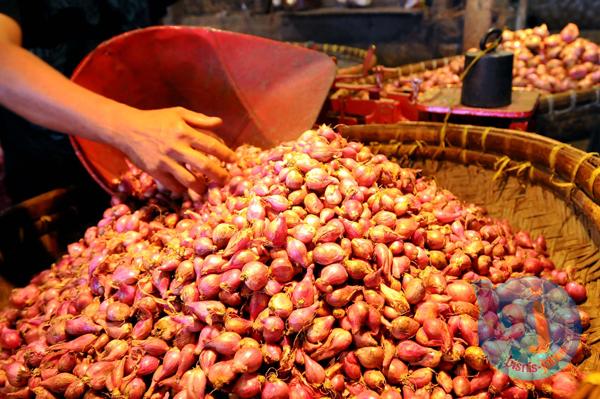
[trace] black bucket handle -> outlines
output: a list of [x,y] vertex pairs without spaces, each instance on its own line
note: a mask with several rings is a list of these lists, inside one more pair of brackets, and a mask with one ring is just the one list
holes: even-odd
[[[490,28],[480,41],[480,48],[482,51],[487,49],[489,44],[491,44],[492,50],[496,48],[502,41],[502,36],[503,30],[499,28]],[[494,40],[490,42],[490,39]]]

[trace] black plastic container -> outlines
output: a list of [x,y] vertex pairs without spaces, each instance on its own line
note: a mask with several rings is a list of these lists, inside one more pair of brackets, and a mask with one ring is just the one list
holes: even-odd
[[[503,32],[499,29],[491,29],[481,41],[480,46],[481,51],[485,50],[490,39],[495,39],[494,49],[480,57],[473,65],[464,77],[461,95],[461,103],[467,106],[485,108],[496,108],[506,106],[511,104],[512,92],[512,75],[514,54],[506,51],[497,51],[496,48],[500,42]],[[480,51],[475,52],[467,52],[465,56],[465,69],[479,56]]]

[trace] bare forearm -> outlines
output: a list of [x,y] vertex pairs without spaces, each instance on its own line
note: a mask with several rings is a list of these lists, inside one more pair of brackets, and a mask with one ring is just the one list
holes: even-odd
[[7,42],[0,42],[0,104],[34,123],[59,132],[72,134],[98,141],[115,144],[118,137],[118,131],[123,127],[117,126],[118,115],[126,111],[128,107],[94,93],[72,82],[37,57],[22,48]]
[[16,21],[0,13],[0,104],[34,123],[56,131],[75,135],[96,141],[104,142],[121,150],[137,165],[149,173],[173,192],[183,192],[187,187],[199,193],[204,187],[203,178],[190,170],[199,171],[213,180],[221,181],[227,177],[227,171],[205,155],[210,154],[222,160],[233,161],[236,155],[223,144],[211,136],[210,130],[219,126],[222,120],[178,107],[144,111],[119,103],[92,92],[72,82],[41,60],[21,47],[21,29]]

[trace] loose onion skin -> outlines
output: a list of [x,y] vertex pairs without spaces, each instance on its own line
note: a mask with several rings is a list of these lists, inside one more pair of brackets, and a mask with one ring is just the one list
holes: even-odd
[[[225,165],[231,176],[222,187],[209,181],[206,194],[175,199],[149,176],[132,166],[120,181],[119,190],[140,200],[117,197],[100,222],[67,248],[67,254],[10,296],[10,306],[0,312],[0,397],[86,399],[121,396],[133,399],[240,397],[264,399],[333,397],[446,399],[451,398],[527,397],[529,390],[492,368],[479,343],[497,332],[492,328],[478,330],[478,321],[494,326],[500,314],[515,323],[506,333],[515,338],[522,336],[531,318],[516,306],[505,306],[500,313],[498,300],[476,298],[474,284],[484,278],[497,285],[521,274],[543,276],[559,283],[578,304],[586,299],[585,287],[570,281],[571,270],[558,271],[548,256],[545,240],[489,217],[479,206],[464,203],[418,170],[403,168],[360,143],[349,142],[325,126],[302,134],[299,139],[265,151],[246,146],[237,149],[238,161]],[[543,39],[531,40],[516,60],[533,73],[543,74],[543,62],[535,52],[547,46],[560,49],[555,57],[592,57],[595,50],[574,38],[568,49],[545,31]],[[579,383],[579,375],[567,369],[551,379],[531,386],[537,395],[569,396]],[[554,66],[568,79],[593,72],[593,66],[575,62],[571,65],[557,59]],[[583,341],[572,361],[581,362],[590,351]],[[567,333],[554,321],[549,326],[553,338]],[[589,326],[589,315],[578,312],[583,326]],[[563,316],[572,321],[577,312]],[[571,27],[564,34],[576,35]]]

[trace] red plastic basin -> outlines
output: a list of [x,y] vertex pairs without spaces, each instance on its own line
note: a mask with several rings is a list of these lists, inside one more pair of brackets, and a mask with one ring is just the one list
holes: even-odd
[[[99,46],[82,61],[72,76],[73,81],[95,92],[129,105],[144,109],[180,106],[210,115],[222,117],[224,124],[217,132],[232,148],[245,143],[267,148],[281,141],[292,139],[313,126],[335,77],[335,64],[326,54],[284,43],[248,35],[197,27],[161,26],[132,31],[113,38]],[[108,192],[112,192],[112,182],[126,171],[125,155],[112,147],[72,136],[72,142],[79,158],[97,182]]]

